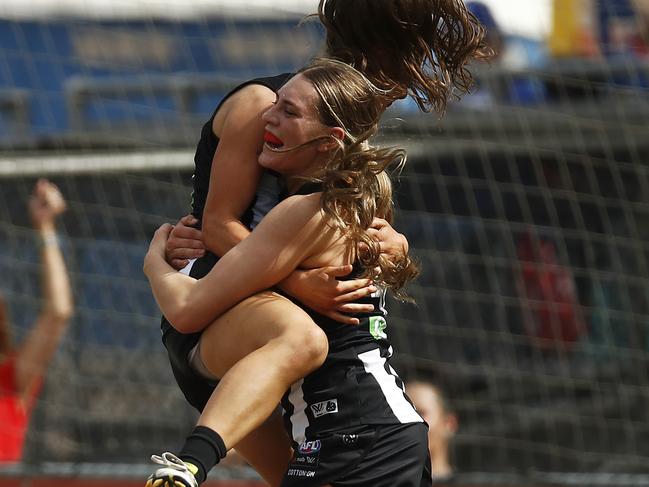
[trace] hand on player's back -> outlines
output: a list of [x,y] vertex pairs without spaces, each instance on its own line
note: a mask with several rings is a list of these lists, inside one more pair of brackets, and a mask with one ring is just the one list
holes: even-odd
[[338,280],[338,277],[344,277],[352,271],[352,265],[344,265],[305,270],[296,270],[279,286],[286,292],[297,299],[307,307],[323,315],[345,324],[355,325],[359,323],[358,319],[348,314],[350,313],[373,312],[373,305],[356,303],[359,299],[371,294],[377,290],[369,279]]

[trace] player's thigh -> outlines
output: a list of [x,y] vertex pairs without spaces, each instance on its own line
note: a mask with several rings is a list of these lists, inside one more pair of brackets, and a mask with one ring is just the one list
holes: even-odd
[[281,340],[312,347],[327,347],[326,335],[313,321],[305,311],[288,299],[274,292],[266,291],[248,298],[229,310],[204,330],[200,340],[200,358],[210,372],[220,377],[233,365],[244,357],[274,340]]

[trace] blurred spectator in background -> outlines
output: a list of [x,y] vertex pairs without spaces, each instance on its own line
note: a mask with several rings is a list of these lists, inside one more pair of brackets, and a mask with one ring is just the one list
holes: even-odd
[[557,350],[569,350],[580,337],[588,331],[582,317],[572,270],[560,262],[554,243],[548,239],[536,236],[529,232],[520,237],[517,247],[520,268],[519,291],[523,304],[527,331],[541,348]]
[[642,33],[645,42],[649,42],[649,0],[632,0],[637,15],[641,33]]
[[450,443],[458,428],[458,420],[441,388],[429,382],[413,381],[406,384],[406,391],[419,413],[429,426],[428,441],[432,467],[433,483],[444,483],[452,480],[454,472],[450,457]]
[[73,303],[68,275],[55,230],[55,219],[66,209],[66,203],[57,187],[48,181],[38,180],[29,203],[29,211],[40,249],[42,288],[42,306],[34,324],[21,344],[14,346],[9,323],[7,305],[0,295],[0,463],[20,462],[30,415],[40,390],[44,376],[70,320],[73,310]]
[[[499,103],[512,104],[527,104],[539,102],[544,98],[543,87],[531,77],[520,74],[523,70],[534,67],[538,67],[545,62],[545,50],[538,40],[523,36],[505,32],[499,24],[490,7],[482,1],[470,1],[466,3],[468,10],[474,15],[486,31],[485,41],[495,55],[490,59],[491,65],[484,70],[476,72],[477,88],[471,92],[471,96],[463,98],[462,106],[468,106],[472,108],[487,108]],[[495,64],[499,67],[492,70]]]
[[600,51],[597,40],[595,5],[595,0],[553,0],[551,32],[548,41],[549,50],[552,56],[556,58],[591,57],[599,55]]
[[641,57],[649,55],[649,0],[554,0],[552,28],[549,40],[549,50],[554,57],[588,57],[624,55],[633,55]]
[[602,51],[608,56],[621,55],[632,55],[640,57],[649,56],[649,44],[647,37],[648,32],[647,25],[649,10],[649,0],[595,0],[597,4],[597,18],[600,30],[599,34]]
[[487,5],[480,1],[469,1],[466,4],[468,10],[476,17],[486,30],[486,35],[485,40],[488,46],[493,50],[495,59],[497,59],[502,53],[505,47],[505,41],[504,36],[491,11]]
[[[485,63],[481,61],[498,62],[504,48],[504,36],[488,6],[481,1],[471,1],[466,3],[467,10],[478,20],[485,30],[484,42],[491,52],[489,56],[478,61],[479,65]],[[463,96],[460,108],[483,109],[492,106],[496,100],[502,98],[507,88],[501,83],[485,80],[484,76],[480,76],[481,67],[472,66],[472,70],[476,73],[475,85],[470,92]],[[403,110],[416,111],[417,107],[411,100],[406,99],[398,101],[395,106]],[[486,64],[485,68],[490,67]]]

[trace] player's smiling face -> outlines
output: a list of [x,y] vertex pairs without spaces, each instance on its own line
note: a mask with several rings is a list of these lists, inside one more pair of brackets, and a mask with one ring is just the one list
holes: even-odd
[[309,176],[322,167],[332,147],[331,139],[323,138],[332,133],[332,128],[326,126],[319,119],[316,108],[319,101],[319,95],[310,81],[301,75],[297,75],[278,91],[277,100],[261,117],[266,124],[263,149],[259,157],[259,164],[263,167],[274,170],[286,176]]

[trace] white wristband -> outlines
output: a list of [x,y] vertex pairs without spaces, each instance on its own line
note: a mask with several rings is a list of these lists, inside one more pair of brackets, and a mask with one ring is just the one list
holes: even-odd
[[51,246],[58,246],[59,241],[58,238],[57,234],[53,232],[48,232],[39,235],[40,239],[39,240],[40,244],[44,247]]

